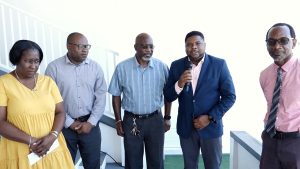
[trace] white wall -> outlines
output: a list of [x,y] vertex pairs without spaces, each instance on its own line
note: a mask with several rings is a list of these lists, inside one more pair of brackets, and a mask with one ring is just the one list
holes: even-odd
[[[284,1],[274,0],[254,0],[250,1],[228,0],[219,1],[215,0],[187,0],[183,1],[175,0],[154,0],[150,1],[142,0],[87,0],[83,1],[71,0],[7,0],[5,1],[16,5],[25,10],[28,10],[49,21],[71,31],[78,31],[86,34],[92,45],[105,46],[119,52],[120,56],[117,62],[134,55],[133,45],[135,37],[138,33],[147,32],[152,35],[156,46],[154,55],[165,61],[169,65],[174,60],[184,56],[184,37],[190,30],[199,30],[205,34],[207,45],[207,53],[226,59],[235,83],[237,96],[237,100],[234,106],[224,117],[225,133],[223,139],[224,152],[229,152],[230,139],[229,130],[244,130],[259,139],[263,126],[263,118],[266,111],[266,103],[258,82],[259,72],[272,62],[265,47],[265,35],[270,26],[277,22],[286,22],[294,26],[297,35],[300,35],[299,11],[296,4],[297,0],[288,0]],[[172,132],[166,133],[166,148],[179,147],[178,139],[175,131],[176,121],[176,104],[172,110]],[[298,45],[295,50],[295,56],[300,55]]]

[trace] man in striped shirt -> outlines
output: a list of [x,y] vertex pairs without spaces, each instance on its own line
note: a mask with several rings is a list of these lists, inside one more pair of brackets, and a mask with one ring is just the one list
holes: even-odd
[[[148,169],[163,169],[163,159],[164,133],[170,129],[170,113],[171,103],[164,101],[163,92],[163,88],[168,77],[168,66],[159,60],[152,57],[154,47],[152,38],[147,33],[141,33],[136,38],[134,47],[136,51],[136,55],[118,64],[116,68],[110,83],[108,92],[113,95],[112,102],[115,116],[117,135],[124,137],[125,157],[125,169],[143,169],[143,153],[145,148]],[[164,104],[165,113],[164,117],[162,116],[161,109]],[[121,106],[124,110],[124,115],[122,121],[121,114]]]

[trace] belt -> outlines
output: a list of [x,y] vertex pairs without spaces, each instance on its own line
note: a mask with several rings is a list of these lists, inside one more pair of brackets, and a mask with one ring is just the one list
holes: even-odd
[[157,110],[151,113],[147,114],[136,114],[125,110],[124,112],[130,116],[134,118],[141,119],[147,119],[153,117],[153,116],[158,114],[158,113],[161,111]]
[[300,138],[300,135],[299,131],[291,132],[286,132],[276,131],[276,133],[273,138],[283,140],[283,139],[294,138]]
[[86,122],[89,118],[91,114],[86,115],[82,116],[75,118],[74,119],[75,121]]

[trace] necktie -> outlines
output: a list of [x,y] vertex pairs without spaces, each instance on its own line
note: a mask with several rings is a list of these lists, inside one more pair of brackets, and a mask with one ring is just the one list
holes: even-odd
[[265,129],[266,132],[273,138],[276,133],[275,124],[278,108],[280,98],[280,94],[282,82],[282,70],[280,66],[277,71],[277,77],[275,85],[272,99],[272,103],[268,119]]

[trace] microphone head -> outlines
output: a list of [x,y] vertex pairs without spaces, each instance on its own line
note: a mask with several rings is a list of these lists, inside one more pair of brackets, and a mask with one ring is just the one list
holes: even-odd
[[[185,91],[188,92],[189,92],[190,89],[191,91],[191,82],[187,82],[185,85]],[[186,70],[192,70],[192,63],[189,59],[186,65]]]
[[186,68],[187,70],[191,70],[192,68],[192,62],[189,60],[187,63]]

